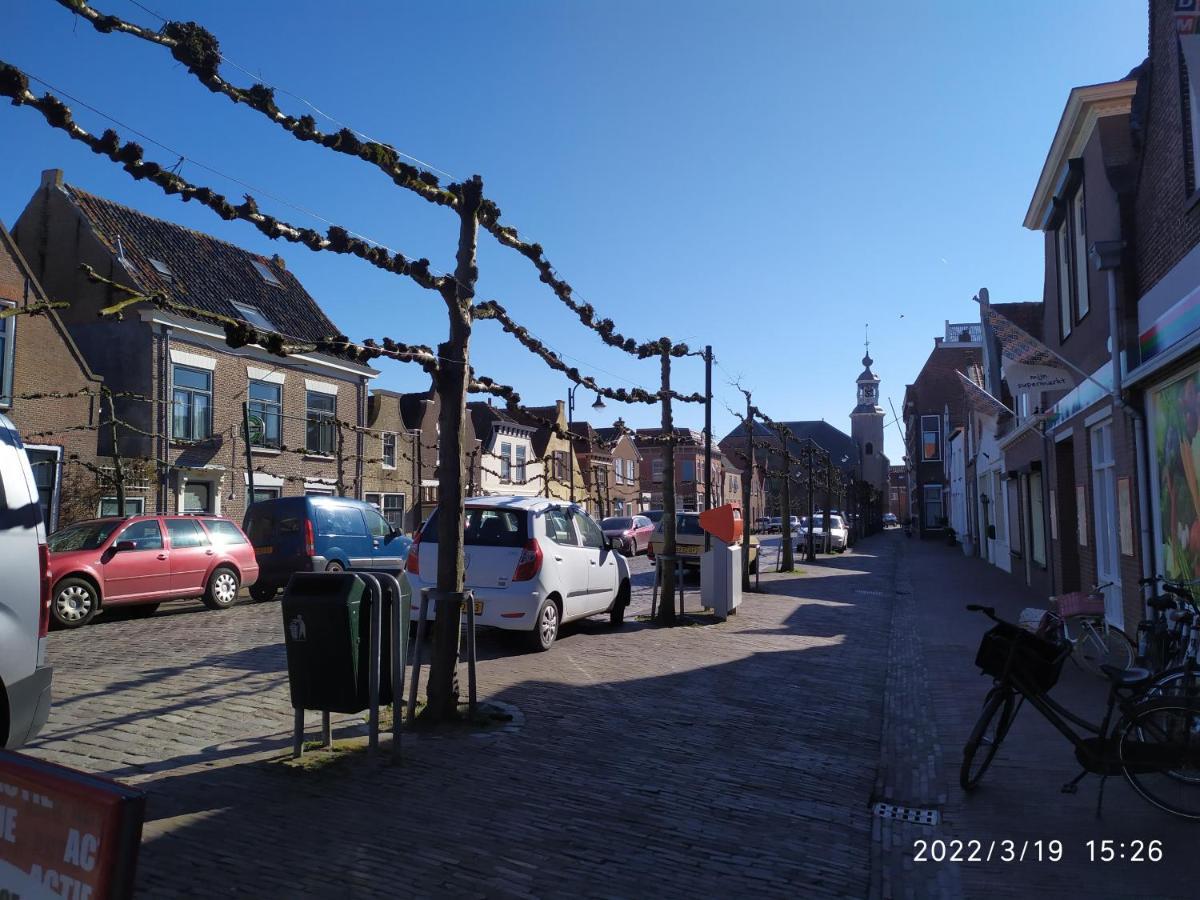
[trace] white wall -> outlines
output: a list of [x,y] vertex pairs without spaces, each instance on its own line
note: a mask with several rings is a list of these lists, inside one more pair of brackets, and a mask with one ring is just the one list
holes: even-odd
[[946,514],[950,525],[960,541],[964,539],[967,529],[967,513],[966,506],[967,498],[965,480],[965,431],[960,431],[948,441],[949,502]]
[[[544,464],[535,458],[530,438],[510,435],[493,435],[492,442],[486,449],[482,456],[482,468],[479,493],[487,495],[544,496],[544,484],[542,478]],[[517,446],[525,447],[526,469],[524,485],[515,481],[502,482],[499,476],[502,468],[499,452],[500,444],[510,444],[512,449],[510,459],[515,461]],[[516,478],[516,463],[512,467],[512,478]]]

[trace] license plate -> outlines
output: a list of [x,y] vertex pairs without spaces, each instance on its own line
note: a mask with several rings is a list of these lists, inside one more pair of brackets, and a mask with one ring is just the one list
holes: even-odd
[[474,604],[474,614],[478,616],[482,614],[484,606],[484,602],[479,600],[475,600],[473,606]]
[[701,555],[701,548],[696,545],[681,545],[677,547],[677,552],[681,555]]

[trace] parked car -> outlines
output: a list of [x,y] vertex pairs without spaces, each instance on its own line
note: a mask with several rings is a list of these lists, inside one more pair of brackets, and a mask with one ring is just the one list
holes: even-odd
[[620,541],[622,552],[634,557],[648,547],[651,534],[654,530],[654,523],[644,515],[636,515],[631,517],[612,517],[604,519],[600,524],[606,538],[615,538]]
[[53,668],[47,664],[46,651],[50,601],[48,550],[35,479],[16,427],[4,416],[0,414],[0,570],[3,574],[4,588],[0,593],[0,748],[17,748],[38,734],[49,716]]
[[764,533],[769,532],[772,520],[766,516],[756,519],[754,528],[757,533]]
[[884,527],[893,527],[898,525],[898,517],[893,513],[884,513],[882,521]]
[[781,517],[771,517],[769,520],[769,524],[767,529],[768,533],[781,533],[782,529],[782,521]]
[[[676,551],[686,567],[699,567],[704,549],[704,531],[700,525],[698,512],[677,512],[676,525]],[[665,542],[661,521],[655,528],[647,553],[648,558],[653,560],[656,554],[661,553]],[[753,536],[746,536],[750,543],[750,555],[749,569],[752,574],[757,571],[759,540]]]
[[137,606],[133,613],[150,616],[164,600],[200,597],[212,610],[232,607],[242,585],[254,586],[260,572],[252,547],[241,529],[230,519],[212,516],[178,515],[142,515],[125,518],[113,517],[80,522],[55,532],[49,539],[51,577],[53,581],[51,615],[58,625],[72,629],[89,623],[103,607]]
[[652,524],[657,525],[661,520],[665,510],[659,509],[645,511],[642,515],[650,520]]
[[[829,527],[830,535],[829,548],[830,552],[844,552],[848,545],[848,529],[841,514],[830,513],[829,518]],[[806,518],[800,530],[800,541],[797,546],[797,550],[803,550],[806,546],[808,532],[810,527],[818,546],[824,546],[824,514],[816,514],[810,520]]]
[[[562,623],[606,612],[614,626],[622,625],[631,594],[629,565],[619,551],[618,538],[606,540],[601,527],[578,505],[541,498],[492,496],[469,499],[465,505],[465,587],[473,593],[476,624],[526,633],[530,648],[541,652],[550,649]],[[413,592],[415,621],[421,589],[436,586],[438,551],[438,513],[435,509],[415,539],[408,555],[406,570]]]
[[254,503],[246,511],[244,525],[260,567],[259,581],[250,591],[253,598],[260,601],[271,600],[296,572],[342,571],[356,568],[403,569],[412,540],[390,525],[374,505],[347,497],[307,495],[275,498]]

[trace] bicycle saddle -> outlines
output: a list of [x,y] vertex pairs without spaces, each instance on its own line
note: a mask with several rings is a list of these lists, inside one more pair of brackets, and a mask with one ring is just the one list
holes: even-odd
[[1154,610],[1159,611],[1176,608],[1177,602],[1173,597],[1155,596],[1150,598],[1146,602],[1147,606]]
[[1133,687],[1148,681],[1154,676],[1150,669],[1136,667],[1127,669],[1121,669],[1113,665],[1101,664],[1100,669],[1116,687]]

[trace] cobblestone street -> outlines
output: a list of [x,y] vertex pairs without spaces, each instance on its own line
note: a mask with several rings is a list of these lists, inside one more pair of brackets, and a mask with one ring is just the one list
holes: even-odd
[[[246,604],[217,615],[189,603],[146,620],[119,620],[53,636],[57,699],[52,719],[32,754],[134,783],[150,794],[138,879],[142,895],[365,896],[1022,896],[1046,894],[1190,896],[1192,830],[1143,803],[1121,779],[1108,780],[1102,819],[1095,819],[1096,778],[1071,797],[1057,790],[1078,771],[1068,744],[1025,710],[978,793],[966,798],[957,787],[958,754],[988,685],[972,664],[984,621],[961,610],[968,600],[995,603],[1005,616],[1036,602],[1007,577],[958,551],[891,531],[791,575],[763,574],[764,594],[751,595],[729,622],[664,630],[636,620],[615,631],[599,618],[566,628],[552,651],[531,656],[494,632],[480,638],[481,695],[516,707],[518,728],[468,737],[408,736],[399,768],[361,758],[305,773],[278,764],[290,749],[291,715],[277,604]],[[1063,861],[955,865],[913,862],[916,840],[1063,840]],[[1087,839],[1162,839],[1164,861],[1140,866],[1088,862]],[[872,819],[871,805],[879,800],[939,811],[942,823],[929,827]],[[1060,689],[1066,702],[1088,711],[1103,698],[1103,687],[1067,667]],[[649,612],[649,573],[641,560],[633,614]]]

